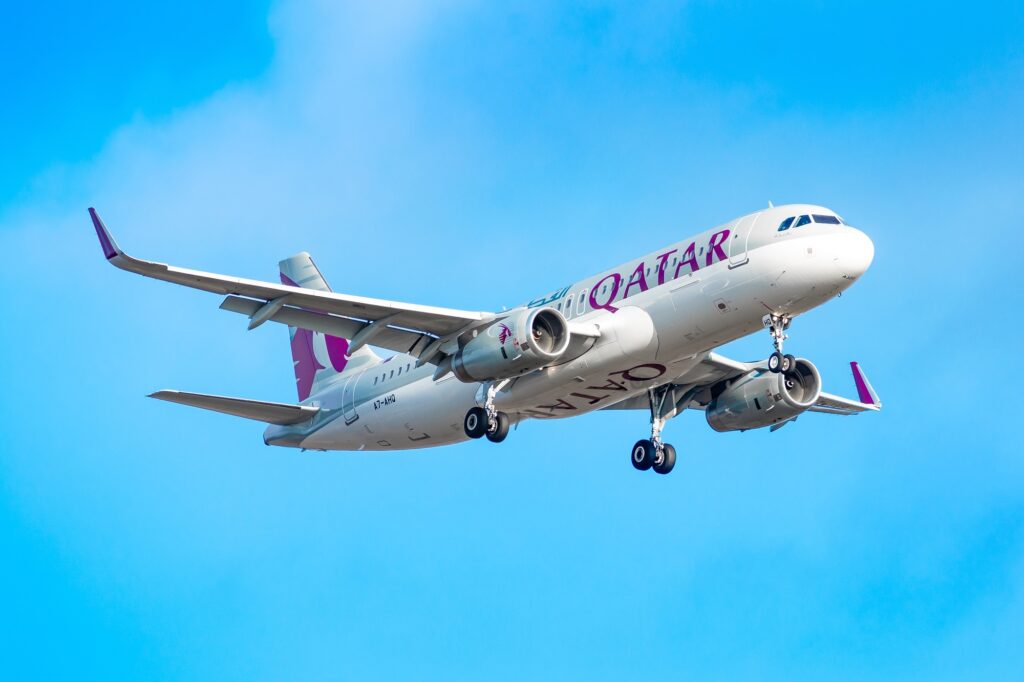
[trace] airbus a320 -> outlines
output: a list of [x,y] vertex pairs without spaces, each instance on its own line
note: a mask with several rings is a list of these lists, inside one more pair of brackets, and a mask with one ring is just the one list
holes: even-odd
[[[857,400],[823,392],[821,376],[812,361],[785,353],[786,334],[794,318],[840,295],[868,270],[875,252],[870,238],[824,206],[797,204],[759,210],[501,312],[458,310],[334,293],[308,254],[303,252],[280,262],[280,283],[257,281],[176,267],[132,257],[121,250],[94,209],[88,209],[106,259],[122,270],[222,295],[221,309],[246,316],[250,330],[270,321],[288,326],[298,403],[280,403],[170,390],[159,390],[150,397],[265,422],[265,444],[315,450],[380,451],[434,447],[482,437],[499,444],[520,421],[573,417],[604,408],[649,411],[651,431],[629,450],[633,467],[667,475],[675,465],[676,449],[661,437],[666,422],[686,409],[703,410],[710,427],[719,432],[782,427],[806,412],[848,415],[881,409],[881,402],[857,363],[851,362]],[[763,329],[773,348],[762,361],[740,362],[714,352],[719,346]]]

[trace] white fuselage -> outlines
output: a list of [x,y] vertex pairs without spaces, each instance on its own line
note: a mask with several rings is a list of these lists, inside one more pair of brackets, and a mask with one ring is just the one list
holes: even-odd
[[[795,316],[824,303],[851,285],[869,267],[874,249],[866,234],[844,224],[812,223],[779,231],[781,221],[792,216],[835,213],[817,205],[792,205],[771,208],[745,216],[531,301],[527,307],[554,307],[574,324],[594,325],[600,333],[594,345],[568,361],[541,369],[507,382],[495,396],[495,406],[517,420],[574,416],[606,407],[673,380],[694,367],[709,350],[761,329],[764,314]],[[484,404],[485,384],[463,382],[450,373],[434,381],[434,366],[416,367],[416,358],[399,354],[379,363],[341,374],[331,385],[305,402],[322,408],[312,423],[293,427],[269,427],[264,437],[268,443],[327,450],[395,450],[437,446],[466,440],[462,418],[471,406]]]

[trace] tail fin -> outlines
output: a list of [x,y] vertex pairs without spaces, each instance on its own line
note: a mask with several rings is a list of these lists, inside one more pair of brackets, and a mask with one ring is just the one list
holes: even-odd
[[[364,346],[348,357],[349,341],[345,339],[305,329],[289,327],[293,363],[299,400],[306,400],[311,394],[320,390],[344,371],[355,357],[369,354],[376,360],[376,354]],[[283,284],[323,291],[332,291],[308,253],[302,252],[280,262],[280,279]]]

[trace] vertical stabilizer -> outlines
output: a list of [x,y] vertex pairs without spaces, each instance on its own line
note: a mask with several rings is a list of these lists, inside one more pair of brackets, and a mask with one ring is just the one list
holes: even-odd
[[[319,391],[347,369],[357,359],[367,356],[374,360],[378,357],[369,349],[365,347],[359,349],[350,357],[348,353],[349,343],[346,339],[304,329],[289,327],[291,351],[299,401],[306,400],[310,395]],[[322,291],[332,291],[308,253],[302,252],[280,262],[280,279],[283,284]]]

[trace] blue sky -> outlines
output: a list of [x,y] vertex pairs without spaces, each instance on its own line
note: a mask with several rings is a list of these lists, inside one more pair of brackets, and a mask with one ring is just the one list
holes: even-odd
[[[10,679],[524,679],[1019,679],[1024,628],[1024,461],[1015,423],[1024,179],[1024,10],[1019,3],[659,3],[491,4],[454,1],[438,3],[255,2],[139,10],[130,5],[17,7],[3,45],[5,160],[0,166],[0,279],[5,297],[0,463],[0,665]],[[645,414],[612,412],[521,427],[500,447],[482,443],[400,454],[306,454],[262,446],[259,425],[146,400],[145,393],[167,387],[277,400],[293,399],[286,330],[269,324],[251,333],[212,296],[130,276],[105,265],[84,209],[95,204],[125,249],[159,261],[273,279],[279,258],[308,249],[338,291],[473,309],[508,306],[768,203],[822,202],[873,236],[877,256],[869,273],[843,297],[797,320],[787,348],[816,361],[830,391],[854,394],[845,362],[859,359],[887,404],[883,414],[844,419],[810,414],[777,433],[715,434],[698,413],[684,414],[666,428],[680,459],[671,477],[635,474],[626,451],[647,429]],[[770,342],[760,335],[727,348],[737,358],[763,357]]]

